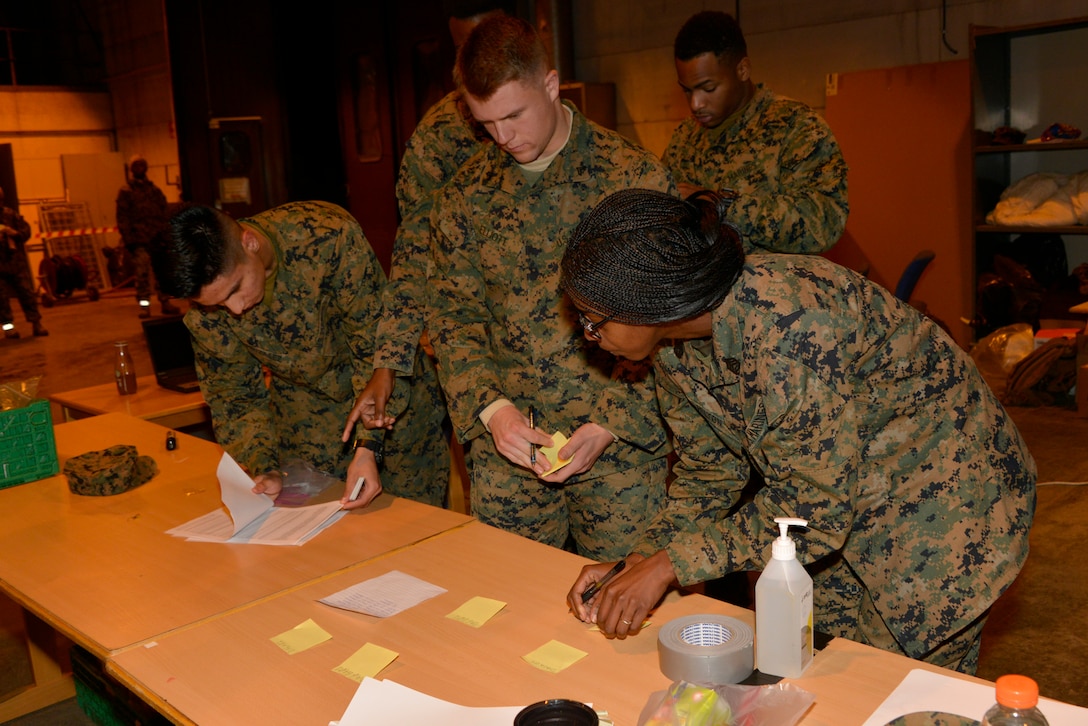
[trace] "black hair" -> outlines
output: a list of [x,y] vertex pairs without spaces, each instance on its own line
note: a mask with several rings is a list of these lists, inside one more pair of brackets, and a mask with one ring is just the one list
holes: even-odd
[[714,192],[699,192],[685,200],[662,192],[643,189],[626,189],[608,196],[584,217],[571,236],[561,264],[561,286],[576,306],[630,325],[655,325],[688,320],[718,307],[738,277],[745,258],[738,232],[723,219],[730,200]]
[[240,238],[234,221],[222,212],[208,206],[191,204],[182,206],[169,220],[168,229],[161,244],[152,245],[150,252],[153,270],[161,291],[172,297],[189,298],[197,296],[204,287],[234,267],[241,255]]
[[674,43],[674,58],[685,62],[705,53],[712,53],[720,59],[734,62],[738,62],[748,54],[746,43],[739,25],[732,15],[718,11],[704,11],[691,16],[679,30]]

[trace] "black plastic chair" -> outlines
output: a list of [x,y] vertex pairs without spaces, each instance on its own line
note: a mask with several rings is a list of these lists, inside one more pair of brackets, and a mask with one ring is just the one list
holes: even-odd
[[921,276],[928,265],[935,258],[935,252],[931,250],[923,250],[917,254],[904,270],[897,283],[894,291],[895,297],[909,304],[911,295]]

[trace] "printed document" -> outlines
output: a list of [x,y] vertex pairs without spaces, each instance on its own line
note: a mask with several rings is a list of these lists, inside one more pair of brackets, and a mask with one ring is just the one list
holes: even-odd
[[445,593],[446,589],[396,570],[392,570],[386,574],[369,579],[321,599],[319,602],[335,607],[378,617],[389,617],[424,601]]
[[222,501],[226,509],[219,509],[171,529],[166,533],[192,541],[284,545],[301,545],[345,515],[338,501],[292,508],[274,507],[273,499],[265,494],[252,493],[254,482],[228,454],[224,453],[217,469]]

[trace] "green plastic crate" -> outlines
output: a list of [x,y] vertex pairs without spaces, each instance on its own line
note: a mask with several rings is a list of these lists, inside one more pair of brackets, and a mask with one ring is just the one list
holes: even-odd
[[89,652],[78,646],[72,646],[71,653],[72,676],[75,687],[77,706],[98,726],[171,726],[171,722],[105,672],[103,664]]
[[59,469],[49,402],[40,398],[26,407],[0,412],[0,489],[55,475]]

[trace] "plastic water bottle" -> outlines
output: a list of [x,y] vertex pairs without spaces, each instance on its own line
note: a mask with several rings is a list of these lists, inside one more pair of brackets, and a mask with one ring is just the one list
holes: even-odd
[[114,344],[116,349],[115,362],[115,376],[119,395],[127,395],[137,393],[137,380],[134,365],[127,341],[119,341]]
[[1047,719],[1037,707],[1038,699],[1038,686],[1031,678],[1020,675],[1003,675],[996,680],[996,704],[987,711],[982,720],[981,726],[1049,726]]

